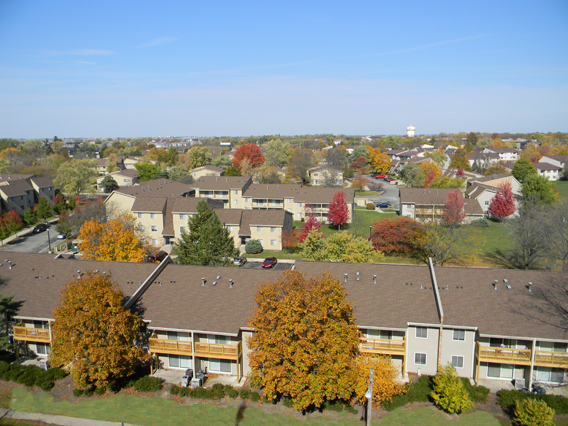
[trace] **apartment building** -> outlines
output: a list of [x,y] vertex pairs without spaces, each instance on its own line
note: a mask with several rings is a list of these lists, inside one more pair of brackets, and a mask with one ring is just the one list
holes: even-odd
[[[401,211],[401,215],[420,222],[424,222],[442,221],[448,201],[449,194],[456,190],[449,188],[401,188],[399,192]],[[466,217],[465,220],[467,222],[478,219],[483,217],[483,210],[476,200],[463,199],[464,209]],[[460,191],[460,198],[462,196]]]
[[125,169],[114,172],[105,174],[107,175],[97,177],[97,188],[100,192],[102,182],[106,176],[111,176],[117,183],[120,188],[126,188],[130,187],[134,185],[138,182],[138,174],[136,169]]
[[[406,379],[408,373],[435,375],[438,365],[452,363],[460,376],[478,380],[523,381],[529,389],[532,383],[563,384],[567,382],[568,356],[568,340],[562,318],[556,317],[538,294],[551,288],[566,277],[546,271],[531,271],[490,268],[436,267],[429,265],[358,264],[297,261],[294,268],[309,277],[329,273],[342,283],[354,308],[354,313],[360,332],[360,352],[377,356],[390,356]],[[53,316],[63,284],[90,271],[109,272],[128,298],[127,307],[144,306],[143,315],[150,339],[148,349],[158,367],[172,369],[207,368],[209,372],[243,377],[250,372],[246,339],[253,331],[248,326],[248,319],[254,314],[254,297],[261,283],[278,279],[282,271],[179,265],[169,264],[169,257],[159,265],[87,261],[46,254],[10,253],[0,268],[0,277],[6,284],[2,294],[13,295],[18,306],[13,333],[21,348],[45,358],[49,357]]]
[[32,207],[39,202],[39,197],[44,197],[52,205],[55,197],[55,188],[51,179],[44,177],[37,177],[33,175],[25,174],[0,174],[0,189],[1,207],[2,211],[8,211],[15,210],[21,217],[26,209]]

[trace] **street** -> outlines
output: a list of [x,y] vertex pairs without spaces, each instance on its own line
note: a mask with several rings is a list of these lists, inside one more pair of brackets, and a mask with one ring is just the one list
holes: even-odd
[[405,187],[401,181],[399,185],[392,185],[388,182],[386,182],[382,179],[377,179],[370,176],[365,176],[365,179],[371,183],[376,184],[381,183],[382,185],[383,194],[368,197],[370,201],[375,202],[390,202],[394,210],[400,210],[400,204],[399,191],[400,187]]
[[[30,233],[21,237],[21,238],[8,244],[1,248],[3,251],[16,252],[39,253],[47,252],[49,248],[48,241],[48,232],[44,230],[44,232],[37,234]],[[51,246],[53,246],[60,242],[57,238],[57,232],[54,226],[51,226],[50,231]]]

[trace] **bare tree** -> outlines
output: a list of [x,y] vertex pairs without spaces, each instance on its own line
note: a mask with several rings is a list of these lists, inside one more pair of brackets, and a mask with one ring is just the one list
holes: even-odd
[[543,238],[547,244],[547,251],[549,256],[557,261],[558,265],[562,271],[568,271],[568,202],[564,200],[555,204],[549,208],[546,214],[546,220],[544,221],[546,238]]

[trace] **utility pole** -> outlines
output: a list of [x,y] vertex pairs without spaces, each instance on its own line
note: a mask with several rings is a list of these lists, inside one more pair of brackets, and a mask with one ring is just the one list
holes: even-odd
[[371,368],[370,371],[369,386],[365,396],[367,399],[367,407],[366,424],[367,426],[371,426],[372,403],[373,387],[373,368]]

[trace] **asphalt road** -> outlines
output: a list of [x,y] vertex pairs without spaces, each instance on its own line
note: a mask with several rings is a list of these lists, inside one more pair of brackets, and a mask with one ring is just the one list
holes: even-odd
[[372,183],[381,183],[382,185],[383,194],[374,196],[367,197],[373,202],[390,202],[394,210],[400,210],[399,188],[405,185],[392,185],[388,182],[386,182],[382,179],[377,179],[370,176],[365,176],[366,180]]
[[[262,262],[257,262],[249,261],[242,266],[243,268],[252,269],[262,269]],[[291,269],[292,265],[293,264],[282,263],[278,263],[272,268],[266,270],[282,270]]]
[[[21,237],[21,238],[6,245],[2,249],[3,251],[12,252],[42,253],[43,253],[49,250],[48,239],[48,235],[47,231],[37,234],[31,233]],[[51,246],[53,246],[60,242],[57,238],[57,232],[54,226],[50,226],[50,232]]]

